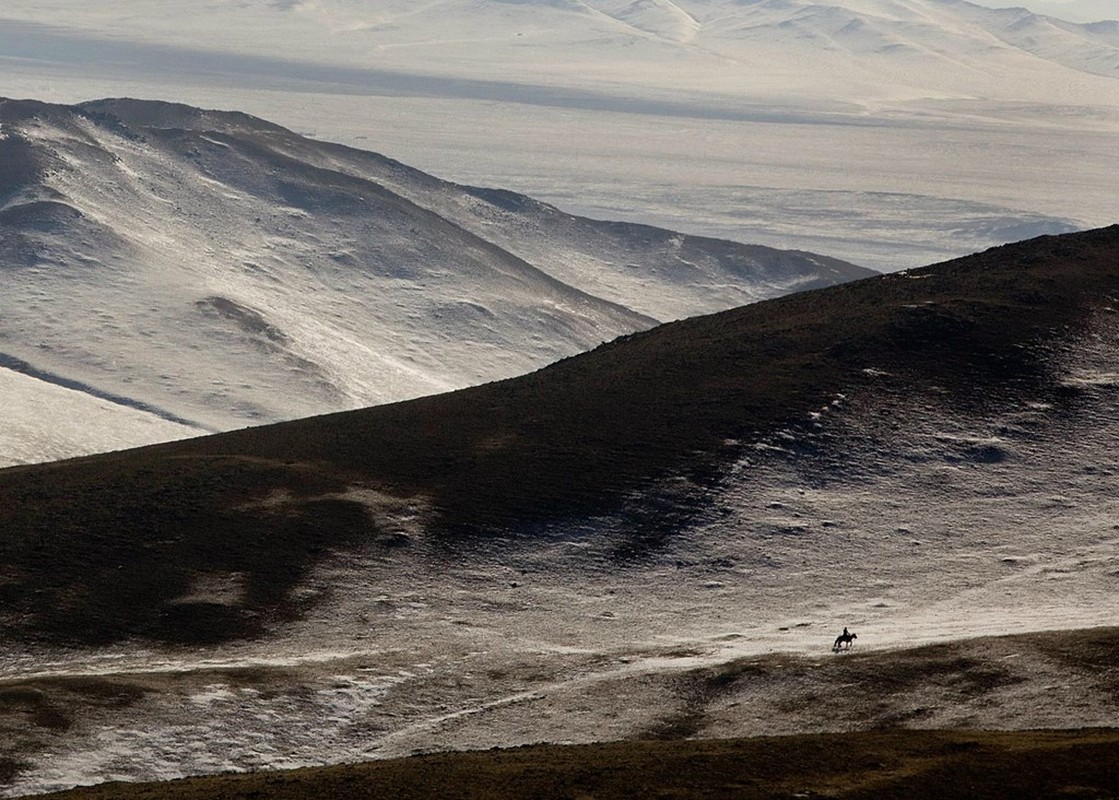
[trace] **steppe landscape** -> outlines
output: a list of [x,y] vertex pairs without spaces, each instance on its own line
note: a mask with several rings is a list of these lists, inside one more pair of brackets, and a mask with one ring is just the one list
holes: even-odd
[[94,7],[15,1],[0,14],[0,51],[8,83],[0,116],[0,792],[7,797],[1119,797],[1119,225],[1113,177],[1119,150],[1119,22],[1081,22],[953,0],[660,0],[216,3],[202,5],[119,0]]

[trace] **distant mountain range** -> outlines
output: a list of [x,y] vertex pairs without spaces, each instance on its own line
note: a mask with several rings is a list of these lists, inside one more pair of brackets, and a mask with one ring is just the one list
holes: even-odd
[[1119,19],[1119,10],[1111,0],[1035,0],[1030,4],[1034,10],[1058,18],[1075,22],[1090,23]]
[[121,0],[79,5],[67,0],[11,0],[0,23],[0,58],[5,58],[7,94],[70,102],[105,95],[179,99],[201,106],[240,109],[322,139],[372,148],[461,183],[514,189],[586,216],[649,222],[676,230],[825,253],[886,271],[941,260],[1024,238],[1106,225],[1119,217],[1119,204],[1108,180],[1119,124],[1116,23],[1077,24],[1015,8],[995,9],[959,0],[730,0],[518,2],[443,0],[429,2],[199,3]]
[[[159,49],[169,61],[163,68],[190,73],[193,58],[209,52],[213,70],[246,70],[245,78],[282,77],[285,64],[303,64],[306,80],[354,83],[379,79],[385,90],[438,95],[441,79],[461,82],[441,87],[458,95],[513,100],[502,92],[516,86],[565,86],[609,93],[611,84],[671,88],[671,64],[655,64],[654,55],[675,52],[684,62],[676,88],[686,91],[703,73],[711,80],[731,65],[762,66],[774,47],[811,56],[803,62],[771,63],[752,89],[765,89],[774,77],[814,74],[823,87],[874,66],[863,58],[890,58],[895,63],[939,65],[940,69],[888,75],[881,88],[889,91],[899,85],[943,87],[948,80],[1009,87],[1024,76],[972,73],[971,66],[1017,65],[1036,75],[1022,56],[1113,79],[1119,45],[1119,11],[1102,0],[1081,0],[1112,11],[1112,21],[1077,23],[1015,7],[995,8],[959,0],[441,0],[417,6],[404,0],[385,0],[374,5],[337,1],[202,6],[184,4],[196,12],[173,32],[164,25],[174,5],[154,10],[135,0],[110,0],[95,7],[70,8],[65,20],[58,17],[58,4],[13,0],[5,10],[8,20],[52,25],[53,42],[70,39],[77,50],[38,52],[39,58],[81,61],[93,37],[112,37],[131,57],[145,61]],[[842,51],[859,59],[844,61],[838,74],[819,73],[817,60]],[[703,93],[750,95],[751,85],[702,86]],[[34,55],[20,51],[32,43],[4,42],[8,55]],[[593,65],[609,65],[609,79],[584,74]],[[618,70],[618,65],[648,62],[649,71]],[[563,101],[563,96],[540,94],[535,102]],[[296,41],[289,35],[298,29],[305,35]]]
[[[358,66],[399,70],[396,88],[435,88],[434,75],[501,82],[459,86],[463,93],[508,100],[514,97],[501,91],[517,84],[579,88],[623,101],[610,83],[671,90],[680,103],[692,89],[705,99],[757,96],[824,89],[862,87],[864,95],[837,94],[836,103],[899,97],[898,92],[962,91],[995,86],[1025,92],[1048,89],[1025,81],[1054,76],[1053,66],[1114,79],[1119,61],[1119,20],[1082,24],[1034,13],[1020,7],[992,8],[960,0],[647,0],[487,0],[439,0],[421,7],[399,2],[380,3],[376,8],[331,0],[254,10],[212,9],[195,23],[254,18],[265,27],[252,42],[244,42],[236,49],[261,55],[274,49],[272,35],[297,22],[310,27],[305,45],[286,51],[294,61],[315,50],[315,41],[328,36],[338,47],[337,58]],[[579,96],[539,92],[535,100],[522,91],[523,101],[579,105]],[[427,78],[410,87],[400,81],[417,55],[422,56]],[[582,74],[590,64],[608,65],[612,81],[597,81]],[[669,52],[687,66],[656,63]],[[210,46],[224,50],[231,45],[218,33]],[[755,82],[741,82],[739,70],[750,70]],[[479,58],[476,47],[487,44],[486,58]],[[643,91],[634,108],[651,99]],[[543,51],[550,56],[541,62],[531,57]],[[834,72],[820,70],[822,64],[832,64]],[[112,18],[111,8],[97,14]],[[878,86],[862,82],[874,76]],[[735,115],[733,103],[723,111]]]
[[[315,142],[255,118],[154,102],[109,100],[68,107],[25,101],[0,101],[0,261],[5,289],[0,300],[0,370],[13,398],[0,461],[46,460],[118,446],[387,402],[516,375],[658,322],[873,274],[833,258],[689,236],[644,226],[588,221],[511,192],[449,184],[376,154]],[[50,406],[82,419],[81,426],[34,424],[35,410]]]

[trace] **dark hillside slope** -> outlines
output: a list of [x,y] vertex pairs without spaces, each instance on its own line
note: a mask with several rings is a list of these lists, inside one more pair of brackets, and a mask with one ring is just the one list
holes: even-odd
[[[251,634],[274,621],[298,617],[303,609],[293,589],[316,561],[355,542],[392,541],[400,534],[377,509],[404,508],[443,546],[466,546],[483,536],[527,535],[547,524],[616,514],[634,541],[664,539],[687,515],[719,468],[759,445],[783,439],[821,471],[848,469],[844,456],[859,443],[818,430],[811,414],[840,393],[853,399],[865,415],[885,420],[893,401],[916,395],[977,414],[1026,395],[1060,406],[1075,402],[1075,389],[1049,373],[1047,355],[1119,301],[1119,225],[1106,229],[1024,242],[921,270],[875,278],[676,323],[621,339],[524,377],[418,400],[79,460],[0,471],[0,612],[8,635],[103,641],[138,635],[176,641],[218,640]],[[246,596],[237,607],[190,600],[188,589],[194,576],[217,569],[246,575]]]
[[399,760],[275,773],[220,776],[157,784],[112,784],[50,795],[48,800],[238,800],[264,796],[280,800],[343,796],[351,798],[426,798],[508,800],[547,797],[591,797],[598,798],[669,797],[696,800],[764,800],[788,797],[822,797],[865,800],[937,798],[1114,797],[1119,783],[1113,764],[1119,749],[1119,735],[1114,730],[1000,733],[939,731],[903,731],[727,740],[616,743],[578,746],[540,746],[487,752],[425,755]]
[[690,470],[697,475],[788,425],[806,427],[809,414],[839,392],[855,391],[868,383],[867,370],[889,372],[898,393],[934,383],[948,390],[948,402],[979,406],[1023,390],[1065,394],[1068,387],[1046,386],[1045,348],[1098,311],[1119,301],[1119,225],[1108,229],[1010,245],[957,261],[765,302],[628,336],[525,377],[402,404],[290,423],[269,429],[242,431],[170,447],[160,453],[234,455],[317,462],[433,497],[444,525],[507,525],[535,516],[600,511],[605,501],[662,476]]

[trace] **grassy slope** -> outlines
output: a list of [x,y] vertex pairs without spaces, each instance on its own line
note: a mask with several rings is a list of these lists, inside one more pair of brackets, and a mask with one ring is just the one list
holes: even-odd
[[597,510],[604,500],[674,470],[702,468],[732,455],[725,441],[763,436],[780,426],[798,422],[841,389],[861,383],[865,366],[889,369],[919,386],[931,380],[957,391],[962,403],[1013,390],[1018,382],[1040,383],[1046,376],[1032,346],[1083,322],[1092,309],[1110,304],[1119,291],[1119,226],[1097,232],[1031,241],[899,276],[885,276],[756,304],[622,338],[527,376],[417,401],[232,433],[169,448],[167,452],[248,454],[273,460],[295,457],[434,496],[447,524],[506,524],[532,515]]
[[1098,730],[1075,732],[934,732],[902,731],[706,741],[615,743],[589,746],[541,746],[489,752],[418,756],[401,760],[295,771],[193,779],[168,783],[131,786],[116,784],[46,796],[66,800],[140,799],[195,800],[228,800],[265,797],[277,800],[342,797],[358,800],[378,798],[596,798],[764,798],[789,797],[878,798],[993,798],[1060,797],[1102,798],[1119,796],[1119,730]]
[[[838,391],[858,391],[870,366],[895,376],[886,391],[911,392],[933,383],[951,390],[946,401],[982,406],[1026,389],[1036,398],[1063,391],[1045,374],[1044,348],[1119,297],[1119,225],[1099,231],[1033,240],[910,273],[874,278],[676,323],[627,337],[530,375],[435,397],[96,457],[0,471],[0,623],[7,635],[104,643],[135,635],[175,641],[213,641],[254,634],[264,620],[287,620],[300,614],[291,589],[323,553],[378,533],[364,506],[336,494],[353,485],[421,499],[435,510],[431,532],[461,544],[465,536],[530,529],[535,522],[613,511],[633,492],[649,488],[664,475],[683,474],[700,483],[753,442],[788,426],[797,426]],[[247,575],[249,590],[241,608],[179,602],[197,572],[231,570]],[[649,536],[663,536],[671,515],[658,516]],[[687,498],[672,500],[672,514],[687,515]],[[637,539],[648,522],[638,514],[630,521]]]

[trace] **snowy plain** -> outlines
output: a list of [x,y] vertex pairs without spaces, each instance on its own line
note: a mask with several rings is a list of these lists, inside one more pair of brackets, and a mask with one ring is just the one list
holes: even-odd
[[1119,50],[1115,23],[1078,25],[1016,9],[991,9],[958,0],[857,0],[731,3],[716,0],[529,3],[432,2],[174,3],[128,0],[95,4],[14,1],[0,17],[0,60],[4,65],[4,94],[65,102],[129,95],[247,111],[321,138],[372,149],[453,181],[520,190],[574,213],[652,223],[689,233],[823,252],[882,270],[911,267],[1033,235],[1108,224],[1119,216],[1110,176],[1115,172],[1119,118],[1115,71]]

